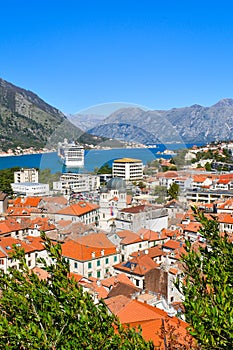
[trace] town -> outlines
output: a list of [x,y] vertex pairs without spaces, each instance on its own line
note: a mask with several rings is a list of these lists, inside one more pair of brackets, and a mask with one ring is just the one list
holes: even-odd
[[[218,222],[220,232],[228,233],[229,240],[233,240],[233,173],[231,173],[231,155],[233,144],[229,142],[186,150],[184,158],[185,164],[179,170],[174,161],[161,160],[158,168],[150,164],[145,167],[141,160],[128,158],[116,159],[113,163],[111,174],[91,174],[63,173],[50,190],[49,184],[38,183],[38,170],[33,168],[21,169],[14,173],[13,194],[12,199],[2,192],[0,198],[0,268],[7,274],[9,266],[20,270],[20,262],[11,256],[15,246],[23,249],[27,265],[31,269],[42,279],[48,278],[48,273],[42,269],[39,259],[44,258],[48,264],[54,264],[45,248],[41,234],[42,230],[52,242],[61,244],[62,255],[69,264],[71,274],[82,288],[91,294],[95,303],[103,299],[110,312],[118,316],[122,324],[141,325],[144,338],[153,340],[155,347],[162,341],[154,329],[159,327],[165,318],[185,342],[187,331],[183,308],[184,296],[175,283],[184,277],[181,259],[188,240],[195,248],[206,243],[199,231],[201,226],[192,210],[192,206],[198,208],[208,217],[214,217]],[[216,163],[216,153],[221,161]]]

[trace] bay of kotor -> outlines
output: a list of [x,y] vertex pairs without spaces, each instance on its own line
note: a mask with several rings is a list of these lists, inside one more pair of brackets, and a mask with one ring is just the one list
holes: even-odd
[[[111,164],[114,159],[126,157],[133,158],[142,159],[144,166],[148,162],[158,158],[164,158],[169,159],[172,155],[157,153],[162,152],[167,148],[173,151],[183,147],[179,144],[171,144],[167,145],[167,147],[161,144],[156,146],[156,148],[125,148],[102,150],[85,150],[85,166],[82,170],[82,172],[92,172],[96,167],[100,167],[106,163]],[[57,152],[48,152],[50,153],[36,154],[32,154],[0,157],[0,170],[2,169],[15,167],[17,166],[23,168],[28,167],[32,168],[32,167],[41,169],[42,170],[48,168],[52,171],[50,173],[70,171],[77,171],[77,169],[67,169],[63,166],[58,157]]]

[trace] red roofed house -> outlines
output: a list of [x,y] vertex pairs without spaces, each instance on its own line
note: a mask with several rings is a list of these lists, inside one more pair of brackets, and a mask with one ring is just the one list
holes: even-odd
[[217,215],[217,219],[219,223],[219,228],[220,232],[233,233],[233,214],[222,213]]
[[108,276],[108,274],[113,272],[113,265],[119,262],[120,258],[120,254],[117,252],[116,247],[106,236],[104,233],[97,233],[79,237],[75,240],[70,240],[66,242],[62,245],[62,255],[69,261],[70,265],[70,271],[82,275],[87,278],[94,277],[99,279],[103,279],[104,277]]
[[[195,344],[187,330],[188,324],[176,317],[171,317],[164,311],[136,300],[131,300],[125,297],[117,296],[105,300],[105,302],[110,311],[117,316],[122,324],[129,325],[135,328],[142,327],[142,336],[147,340],[152,340],[156,349],[164,350],[168,348],[170,337],[169,329],[173,329],[172,337],[177,340],[177,348],[182,349],[185,345],[187,349],[190,344],[190,348]],[[166,331],[166,338],[161,332],[161,327],[164,327]]]
[[201,224],[201,223],[195,221],[191,221],[186,225],[184,225],[183,231],[185,239],[186,239],[192,242],[196,242],[195,241],[200,239],[200,235],[199,231],[202,225]]
[[135,285],[137,287],[143,289],[145,289],[145,274],[149,271],[159,266],[158,265],[155,261],[153,261],[148,255],[142,254],[144,255],[140,254],[132,259],[131,259],[126,262],[123,262],[114,266],[115,273],[120,273],[124,272],[130,279]]
[[41,218],[39,217],[32,220],[27,230],[28,231],[28,235],[36,237],[38,237],[40,236],[40,232],[42,231],[46,233],[57,232],[56,226],[47,218]]
[[77,221],[78,222],[82,222],[86,224],[98,223],[99,219],[99,206],[95,204],[83,201],[79,201],[81,202],[76,203],[58,211],[55,214],[55,219],[56,221],[65,220],[72,220],[73,222]]
[[0,268],[6,273],[9,267],[11,267],[19,269],[20,265],[19,266],[19,261],[12,258],[10,254],[14,252],[13,246],[19,247],[24,249],[26,261],[27,265],[30,269],[35,267],[37,264],[37,258],[42,257],[48,261],[48,255],[42,242],[41,238],[37,237],[27,237],[23,240],[16,239],[11,237],[2,237],[0,240]]

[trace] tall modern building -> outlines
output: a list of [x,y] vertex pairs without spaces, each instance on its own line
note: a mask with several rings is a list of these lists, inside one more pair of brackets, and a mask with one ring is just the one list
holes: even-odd
[[143,164],[141,160],[130,158],[121,158],[123,159],[118,159],[113,162],[112,173],[113,173],[113,177],[116,177],[121,178],[127,181],[133,181],[142,180],[143,176]]

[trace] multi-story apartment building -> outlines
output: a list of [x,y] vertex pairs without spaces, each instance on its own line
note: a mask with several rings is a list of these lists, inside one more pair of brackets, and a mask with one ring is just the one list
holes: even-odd
[[38,170],[37,170],[33,168],[29,168],[25,169],[23,168],[18,171],[14,172],[14,183],[26,183],[24,182],[38,183]]
[[55,182],[53,182],[53,190],[58,191],[64,194],[68,194],[71,192],[79,193],[82,192],[96,191],[100,186],[100,177],[96,175],[86,174],[69,173],[66,173],[62,174],[59,181]]
[[141,160],[129,158],[121,158],[123,159],[118,159],[113,162],[112,173],[113,173],[113,177],[117,177],[125,179],[127,181],[135,181],[142,180],[143,176],[143,164]]

